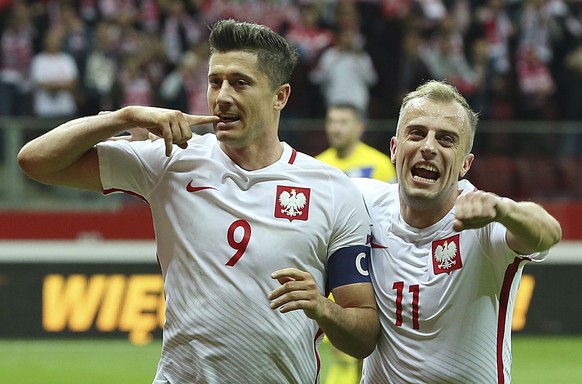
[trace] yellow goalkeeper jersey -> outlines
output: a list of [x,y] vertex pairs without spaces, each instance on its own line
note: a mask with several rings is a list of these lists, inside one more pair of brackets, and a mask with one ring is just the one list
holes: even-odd
[[350,177],[358,177],[371,178],[389,182],[395,181],[396,177],[396,171],[389,157],[376,149],[364,143],[360,142],[353,153],[349,157],[341,159],[337,157],[337,152],[335,148],[331,147],[315,157],[317,159],[341,170]]

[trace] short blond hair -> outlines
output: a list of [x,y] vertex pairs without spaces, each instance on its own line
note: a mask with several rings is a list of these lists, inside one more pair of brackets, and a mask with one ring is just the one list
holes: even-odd
[[412,100],[422,98],[441,103],[447,103],[456,102],[463,108],[466,113],[469,125],[471,129],[471,134],[468,149],[468,153],[472,148],[477,125],[479,120],[478,113],[474,112],[466,100],[453,85],[449,84],[444,81],[430,80],[415,89],[415,90],[408,93],[404,98],[401,105],[399,115],[399,119],[397,127],[397,135],[400,124],[400,119],[405,108],[409,105]]

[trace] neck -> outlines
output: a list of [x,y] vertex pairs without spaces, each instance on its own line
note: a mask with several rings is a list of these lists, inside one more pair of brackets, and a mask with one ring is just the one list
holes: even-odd
[[418,229],[424,229],[440,221],[454,206],[458,193],[450,194],[443,199],[435,198],[416,198],[406,195],[400,191],[400,210],[403,220],[409,225]]
[[245,170],[250,171],[261,169],[270,166],[279,160],[283,152],[283,145],[278,141],[267,144],[246,146],[247,147],[235,148],[223,143],[220,144],[222,149],[230,158],[234,162],[240,167]]
[[357,142],[342,148],[336,148],[336,153],[338,158],[342,158],[340,159],[346,158],[353,154],[355,150],[358,143]]
[[419,208],[415,208],[409,205],[405,205],[401,203],[401,214],[405,222],[409,225],[415,228],[419,229],[423,229],[428,227],[434,224],[443,218],[449,210],[436,210],[429,208],[425,209]]

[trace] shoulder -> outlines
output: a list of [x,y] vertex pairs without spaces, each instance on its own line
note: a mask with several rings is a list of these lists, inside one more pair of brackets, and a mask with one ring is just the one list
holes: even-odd
[[359,193],[347,175],[339,169],[327,163],[301,152],[296,152],[296,156],[293,164],[296,168],[297,172],[301,172],[303,177],[315,180],[320,187],[325,187],[336,190],[336,193],[342,194],[344,190]]
[[316,158],[301,152],[296,151],[296,158],[294,162],[294,165],[303,170],[307,172],[318,172],[319,174],[317,177],[323,180],[327,179],[332,180],[341,179],[350,180],[345,173],[336,167],[335,167],[324,161],[320,158]]
[[387,203],[393,203],[398,201],[398,184],[394,183],[388,183],[380,180],[368,178],[352,178],[351,180],[361,192],[365,199],[369,207]]
[[381,194],[387,192],[390,194],[397,193],[398,191],[398,184],[392,183],[388,183],[384,181],[380,180],[363,177],[355,177],[351,179],[354,184],[359,188],[362,193],[373,194]]

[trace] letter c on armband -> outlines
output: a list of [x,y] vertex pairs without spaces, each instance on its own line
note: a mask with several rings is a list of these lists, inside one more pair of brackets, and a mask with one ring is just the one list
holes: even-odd
[[365,283],[370,282],[370,274],[368,270],[368,257],[370,254],[370,247],[362,245],[358,245],[339,249],[328,259],[328,276],[327,287],[331,290],[337,287],[357,283]]
[[357,271],[364,276],[369,276],[369,272],[367,269],[367,263],[366,254],[362,252],[362,253],[358,254],[358,255],[355,260],[355,263]]

